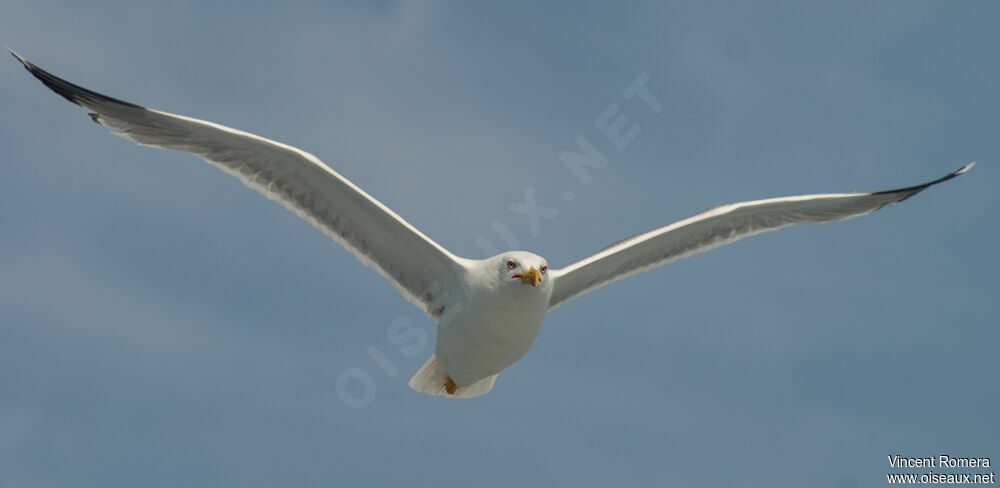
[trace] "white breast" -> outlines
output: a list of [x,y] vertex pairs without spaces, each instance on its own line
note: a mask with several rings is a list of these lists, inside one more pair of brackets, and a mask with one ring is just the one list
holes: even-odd
[[528,285],[515,284],[511,286],[490,287],[474,286],[474,295],[462,303],[459,311],[452,317],[443,318],[439,325],[436,355],[444,360],[446,370],[458,384],[468,384],[497,373],[517,361],[529,350],[539,331],[547,311],[551,288],[546,286],[533,287]]

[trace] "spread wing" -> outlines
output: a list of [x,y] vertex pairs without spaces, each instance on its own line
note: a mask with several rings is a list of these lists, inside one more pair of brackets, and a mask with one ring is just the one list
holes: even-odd
[[405,298],[436,319],[444,312],[440,297],[447,293],[457,297],[457,272],[460,268],[459,259],[420,232],[406,221],[309,153],[287,145],[210,122],[151,109],[105,96],[68,82],[41,69],[11,51],[29,72],[51,89],[68,100],[93,112],[89,115],[94,121],[111,129],[113,133],[146,146],[190,152],[237,178],[247,186],[280,203],[317,228],[389,280]]
[[754,235],[799,223],[820,223],[846,219],[867,214],[886,206],[906,199],[933,185],[949,180],[969,170],[976,163],[971,163],[941,178],[921,185],[894,190],[864,193],[821,194],[776,198],[723,205],[666,226],[637,235],[616,243],[593,255],[562,269],[549,271],[554,288],[548,309],[553,309],[574,298],[597,288],[647,270]]

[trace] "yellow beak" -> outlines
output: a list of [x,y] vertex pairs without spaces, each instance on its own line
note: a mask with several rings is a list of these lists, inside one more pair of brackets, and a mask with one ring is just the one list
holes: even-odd
[[541,282],[541,278],[540,274],[536,268],[532,266],[527,272],[513,275],[513,278],[520,278],[523,285],[524,284],[529,284],[533,286],[537,286],[537,283]]

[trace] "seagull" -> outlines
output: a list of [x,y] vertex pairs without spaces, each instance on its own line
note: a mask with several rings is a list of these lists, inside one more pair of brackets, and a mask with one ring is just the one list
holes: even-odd
[[801,195],[721,205],[680,221],[626,238],[564,268],[550,269],[546,258],[524,251],[511,251],[480,260],[457,257],[308,152],[246,132],[202,120],[152,109],[102,95],[54,76],[10,50],[11,54],[35,77],[60,96],[88,110],[91,120],[140,145],[192,153],[297,214],[388,280],[409,301],[438,323],[435,351],[408,383],[415,391],[452,398],[474,398],[491,390],[499,373],[525,355],[534,342],[547,313],[584,294],[624,278],[751,236],[799,223],[823,223],[865,215],[969,171],[974,162],[936,180],[914,186],[886,191]]

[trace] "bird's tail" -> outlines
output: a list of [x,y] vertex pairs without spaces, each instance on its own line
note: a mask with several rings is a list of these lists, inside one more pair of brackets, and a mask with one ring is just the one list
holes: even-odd
[[464,399],[477,397],[490,391],[495,383],[497,375],[492,375],[465,386],[458,386],[454,394],[448,394],[444,386],[448,376],[443,366],[437,359],[434,353],[409,381],[409,386],[416,391],[427,394],[444,396],[448,398],[460,398]]

